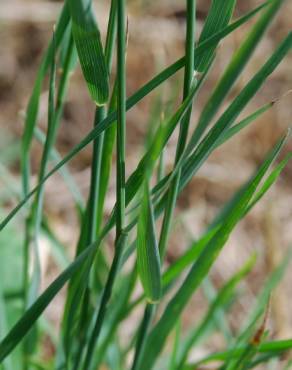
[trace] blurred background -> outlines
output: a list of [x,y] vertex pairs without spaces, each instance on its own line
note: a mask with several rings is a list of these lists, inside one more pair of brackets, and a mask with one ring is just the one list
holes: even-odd
[[[212,155],[179,199],[176,218],[166,260],[173,261],[189,245],[190,241],[197,238],[221,206],[250,175],[279,137],[292,124],[292,94],[287,93],[292,87],[291,52],[245,110],[244,116],[267,102],[279,99],[271,110]],[[2,218],[17,202],[21,188],[19,157],[25,110],[32,88],[41,57],[52,35],[53,27],[63,2],[38,0],[1,0],[0,7],[0,213]],[[230,314],[230,327],[235,331],[267,277],[285,256],[292,243],[292,162],[286,169],[277,184],[236,229],[212,270],[210,279],[217,288],[240,267],[253,251],[257,252],[257,264],[247,279],[242,293]],[[128,0],[129,38],[127,61],[128,79],[127,84],[128,96],[156,73],[184,54],[185,2],[175,0]],[[127,174],[133,170],[143,150],[145,137],[149,124],[158,124],[161,114],[174,111],[181,98],[182,74],[177,75],[127,113]],[[94,110],[79,68],[71,77],[70,87],[56,146],[63,157],[92,127]],[[46,214],[52,227],[66,247],[66,253],[72,257],[78,235],[78,225],[72,199],[60,176],[56,175],[47,182],[45,206]],[[291,29],[292,2],[287,0],[228,98],[234,97],[270,55],[278,43]],[[270,336],[279,339],[292,337],[291,305],[292,301],[291,268],[272,297],[269,324]],[[195,103],[191,126],[195,127],[201,107],[216,84],[217,80],[254,20],[252,20],[222,42],[210,77]],[[86,197],[89,185],[91,149],[88,145],[69,165],[82,194]],[[51,255],[48,241],[44,238],[42,249],[43,273],[43,288],[57,275],[59,269]],[[204,313],[205,299],[203,292],[198,292],[185,314],[183,325],[192,325],[196,316]],[[97,17],[103,36],[107,25],[109,1],[95,1]],[[61,315],[63,297],[61,293],[46,312],[47,318],[57,325]],[[17,254],[21,253],[22,217],[17,216],[5,233],[14,233],[20,240],[13,250]],[[210,5],[210,1],[198,0],[197,25],[198,36]],[[238,0],[234,17],[238,17],[262,2],[255,0]],[[46,126],[48,90],[43,89],[38,124],[45,130]],[[32,170],[36,178],[42,146],[35,142],[32,159]],[[115,201],[115,180],[113,175],[106,203],[106,213],[109,214]],[[1,240],[0,257],[15,258],[7,248],[10,236],[2,233]],[[171,168],[175,150],[175,136],[170,141],[166,154],[166,166]],[[220,349],[220,339],[215,336],[201,351]],[[106,253],[111,257],[112,241],[109,237]],[[286,152],[292,148],[291,142],[286,148]],[[157,107],[162,106],[158,114]]]

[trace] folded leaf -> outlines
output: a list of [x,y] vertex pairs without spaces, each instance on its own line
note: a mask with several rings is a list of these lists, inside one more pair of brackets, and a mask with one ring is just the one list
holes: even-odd
[[92,98],[97,105],[103,105],[107,102],[109,95],[109,80],[99,31],[92,9],[92,4],[91,0],[69,0],[69,6],[72,22],[72,31],[78,54],[84,77],[87,83],[88,88]]
[[158,246],[156,235],[154,218],[149,189],[147,181],[145,181],[144,191],[137,228],[137,262],[139,275],[144,289],[147,300],[151,303],[159,301],[161,294],[161,284],[160,261]]

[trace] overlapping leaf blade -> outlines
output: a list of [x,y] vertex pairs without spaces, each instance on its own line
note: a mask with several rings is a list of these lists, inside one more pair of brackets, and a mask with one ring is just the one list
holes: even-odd
[[262,38],[266,29],[271,23],[284,1],[285,0],[273,0],[268,5],[254,26],[234,54],[229,64],[210,97],[202,112],[197,126],[190,141],[192,148],[194,147],[209,124],[219,109],[222,103],[247,63],[250,59],[256,47]]
[[195,330],[193,330],[183,343],[180,353],[177,370],[181,369],[184,365],[185,361],[190,350],[206,333],[212,324],[212,319],[216,314],[231,298],[234,294],[235,289],[242,280],[251,270],[254,266],[256,259],[254,254],[241,269],[230,278],[227,282],[219,291],[215,299],[210,305],[208,310],[203,318]]
[[[55,173],[83,149],[87,145],[115,122],[117,117],[116,112],[112,112],[96,127],[71,150],[47,175],[44,181],[45,181]],[[180,69],[184,66],[184,59],[182,58],[167,68],[152,79],[131,96],[127,100],[127,109],[131,108],[163,82],[176,73]],[[267,5],[265,3],[241,18],[223,29],[200,44],[196,47],[195,52],[196,57],[200,56],[205,51],[209,48],[214,46],[218,42],[243,24],[255,15]],[[10,221],[30,198],[34,194],[37,189],[35,188],[28,194],[25,197],[9,214],[0,224],[0,230]]]
[[[224,2],[224,7],[221,0],[213,0],[207,17],[205,21],[204,26],[199,39],[199,44],[215,34],[219,30],[227,26],[232,16],[233,12],[236,2],[236,0],[228,0]],[[200,72],[204,71],[212,58],[217,46],[216,43],[213,47],[208,50],[205,50],[203,54],[199,58],[195,60],[195,70]]]
[[68,266],[40,296],[25,313],[0,343],[0,362],[13,350],[30,330],[48,305],[65,284],[84,263],[95,253],[96,247],[96,242],[81,253],[75,261]]
[[285,141],[286,137],[279,142],[268,156],[260,168],[245,188],[240,197],[226,216],[222,225],[206,246],[196,261],[182,284],[167,306],[162,316],[148,337],[143,357],[141,363],[141,370],[145,370],[151,368],[155,362],[175,322],[174,318],[179,316],[192,295],[208,272],[221,250],[224,246],[231,232],[242,216],[257,187],[271,164],[279,153]]

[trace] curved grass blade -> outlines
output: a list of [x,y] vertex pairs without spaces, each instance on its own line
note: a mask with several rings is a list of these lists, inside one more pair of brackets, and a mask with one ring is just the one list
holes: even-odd
[[[187,24],[186,47],[184,85],[184,99],[186,98],[190,91],[193,71],[205,72],[205,76],[213,60],[216,47],[216,45],[210,50],[202,55],[200,62],[196,64],[194,58],[194,44],[195,34],[196,12],[196,3],[193,1],[187,1]],[[213,1],[203,28],[199,42],[203,41],[228,24],[233,12],[235,0],[227,1],[223,8],[219,1]],[[170,232],[171,222],[178,193],[178,188],[181,174],[181,170],[179,170],[172,180],[166,195],[166,205],[159,242],[159,249],[162,257],[164,255],[168,239]],[[185,148],[190,120],[191,114],[191,105],[187,112],[181,121],[178,143],[176,150],[175,163],[177,165],[181,158]]]
[[185,254],[180,257],[167,269],[163,275],[163,284],[165,287],[171,283],[175,279],[192,263],[197,259],[205,247],[208,242],[213,238],[215,234],[218,230],[218,227],[214,228],[208,232],[201,238],[193,243],[187,250]]
[[[26,275],[24,279],[24,301],[25,307],[29,307],[36,299],[40,288],[41,270],[39,251],[39,234],[41,226],[44,190],[44,185],[41,185],[38,190],[31,208],[31,213],[26,225],[26,235],[24,249],[25,247],[25,263],[24,272]],[[49,86],[48,107],[47,134],[42,155],[38,179],[41,182],[45,174],[51,146],[53,145],[54,135],[56,131],[55,108],[55,89],[56,67],[56,61],[55,36],[53,36],[53,55],[51,63]],[[31,354],[35,349],[37,340],[36,329],[34,329],[27,338],[24,345],[24,350],[26,354]],[[32,244],[33,260],[32,275],[29,282],[29,254],[31,242]]]
[[[202,238],[192,244],[187,250],[185,254],[180,257],[167,269],[163,275],[163,285],[166,286],[169,284],[183,272],[187,266],[195,261],[205,246],[218,230],[227,214],[241,195],[241,194],[245,187],[241,187],[236,193],[215,218]],[[278,164],[274,168],[255,194],[251,200],[242,216],[243,217],[258,203],[276,181],[292,157],[292,153],[288,153],[286,157]]]
[[[265,315],[263,319],[263,321],[261,325],[250,340],[245,350],[239,358],[230,368],[230,370],[232,369],[245,370],[249,368],[250,368],[250,363],[251,365],[253,359],[256,355],[258,351],[259,344],[263,341],[265,334],[266,324],[268,316],[268,312],[269,306],[267,306],[266,309]],[[223,368],[224,370],[224,365]]]
[[[222,362],[228,359],[239,358],[245,350],[246,350],[247,346],[243,346],[234,350],[226,350],[228,351],[214,353],[203,358],[195,363],[189,364],[184,367],[184,370],[190,370],[199,369],[200,365],[207,364],[213,362],[221,361]],[[284,352],[290,350],[292,347],[292,339],[285,340],[276,340],[274,341],[261,343],[258,348],[258,352],[261,354],[268,354],[276,356],[280,356]]]
[[[37,75],[31,96],[27,107],[24,132],[22,140],[22,157],[21,155],[22,178],[24,195],[28,193],[29,189],[30,163],[29,154],[34,131],[36,124],[39,107],[39,103],[43,81],[49,67],[50,67],[53,56],[53,41],[51,41],[47,50],[43,58],[39,69]],[[70,20],[69,11],[66,3],[65,3],[55,30],[55,40],[54,38],[55,47],[58,48],[62,40]]]
[[[7,330],[7,309],[6,304],[2,290],[1,288],[0,293],[0,334],[1,336],[5,333],[2,332]],[[8,357],[9,358],[6,358],[2,366],[3,366],[3,370],[13,370],[13,363],[12,358]]]
[[255,195],[252,199],[245,213],[249,212],[250,209],[254,207],[254,206],[266,193],[275,182],[278,178],[283,170],[286,166],[292,157],[292,153],[288,153],[286,157],[277,165],[268,177],[264,183],[261,188]]
[[[259,295],[253,308],[252,308],[250,316],[247,321],[243,326],[240,334],[231,349],[236,349],[241,346],[248,344],[250,338],[255,331],[255,326],[262,315],[265,311],[269,301],[272,290],[276,287],[281,280],[291,260],[292,254],[290,250],[288,255],[281,263],[271,275],[266,282],[262,291]],[[224,370],[229,370],[233,369],[238,361],[230,359],[226,361]]]
[[[81,214],[84,208],[84,201],[83,197],[75,180],[67,166],[64,165],[59,171],[61,176],[62,176],[64,181],[68,188],[71,193],[74,200],[77,208],[80,214]],[[62,158],[58,151],[54,148],[52,148],[50,154],[50,160],[55,164],[61,161],[63,159]],[[45,141],[45,136],[43,132],[42,132],[40,128],[36,127],[34,133],[35,137],[37,141],[44,145]]]
[[263,114],[273,107],[275,102],[270,102],[261,107],[254,112],[249,115],[236,124],[235,124],[224,133],[217,141],[215,145],[215,148],[217,148],[223,144],[228,140],[238,133],[243,129],[260,117]]
[[99,308],[97,315],[92,332],[91,331],[85,358],[83,365],[83,369],[86,370],[88,369],[93,359],[92,358],[94,351],[95,346],[99,336],[103,323],[107,310],[108,303],[112,295],[112,292],[116,276],[119,270],[123,250],[127,241],[128,235],[125,231],[121,231],[119,238],[116,242],[116,251],[105,286],[103,291]]
[[[44,181],[45,181],[51,176],[59,170],[62,166],[68,162],[86,146],[97,137],[105,130],[117,120],[116,112],[112,112],[96,127],[71,150],[47,175]],[[184,58],[182,58],[174,63],[156,76],[142,87],[135,93],[127,99],[127,110],[131,108],[135,105],[159,85],[174,74],[184,66]],[[199,57],[207,48],[211,47],[238,27],[243,24],[252,17],[259,11],[265,7],[267,3],[262,5],[225,28],[196,47],[195,52],[195,57]],[[9,221],[16,215],[19,210],[29,199],[35,193],[36,189],[34,189],[29,193],[23,199],[8,215],[0,224],[0,231],[4,228]]]
[[5,337],[0,343],[0,364],[19,343],[30,330],[46,308],[65,284],[80,268],[85,262],[93,257],[96,251],[97,241],[85,249],[49,286],[39,297],[18,321]]
[[[188,0],[186,10],[187,14],[186,27],[185,56],[184,81],[183,90],[183,101],[187,97],[190,92],[192,84],[192,81],[197,79],[194,63],[194,53],[196,29],[196,0]],[[172,180],[167,191],[167,199],[165,208],[163,218],[159,241],[159,249],[162,260],[164,257],[170,233],[173,215],[178,193],[178,186],[181,174],[181,170],[179,170]],[[190,105],[189,109],[181,120],[179,128],[179,135],[177,143],[174,164],[177,165],[181,158],[186,145],[192,110],[192,105]],[[204,77],[206,77],[211,65],[211,61],[213,61],[213,57],[211,54],[210,61],[206,64],[206,68],[202,71],[204,72]],[[229,7],[221,7],[223,12]],[[208,24],[209,14],[205,23]],[[212,6],[208,14],[212,13]],[[204,28],[202,32],[204,32],[205,26]]]
[[190,140],[190,148],[188,149],[194,148],[205,130],[219,109],[222,103],[247,63],[250,59],[256,47],[262,38],[267,28],[271,23],[284,1],[285,0],[272,0],[263,13],[234,54],[222,77],[221,78],[202,112],[197,126]]
[[125,197],[125,186],[126,182],[125,178],[126,154],[126,41],[126,0],[121,0],[117,2],[117,64],[116,68],[117,74],[117,129],[116,152],[117,156],[116,163],[116,213],[115,248],[113,261],[105,284],[93,329],[89,336],[89,340],[84,361],[82,368],[86,370],[91,366],[94,350],[98,341],[102,327],[104,323],[107,310],[108,303],[111,297],[113,288],[117,277],[124,248],[127,241],[127,234],[124,230],[125,226],[125,212],[126,208]]
[[82,70],[91,96],[94,102],[98,105],[103,105],[107,102],[109,95],[109,88],[108,73],[106,65],[99,31],[92,9],[92,0],[68,0],[72,24],[72,32],[76,46]]
[[192,295],[208,272],[221,250],[224,246],[230,234],[240,219],[263,177],[270,166],[279,153],[287,137],[283,137],[277,144],[248,184],[242,193],[240,198],[226,216],[222,225],[206,246],[192,267],[187,276],[175,295],[169,302],[160,319],[148,337],[141,363],[141,370],[145,370],[152,367],[164,345],[165,341],[173,327],[174,323],[173,318],[179,316]]
[[[246,185],[243,185],[222,209],[208,228],[205,234],[198,240],[192,243],[185,253],[174,262],[171,265],[162,275],[162,280],[164,292],[167,292],[172,283],[190,264],[194,263],[207,244],[216,233],[222,225],[224,218],[233,206],[235,202],[239,199],[243,190]],[[244,217],[257,203],[266,193],[278,178],[288,163],[292,156],[290,152],[272,171],[256,193],[248,205],[242,217]],[[130,310],[143,300],[143,296],[140,296],[130,305],[129,310]]]
[[110,345],[112,339],[116,334],[116,332],[120,323],[124,318],[123,313],[124,313],[124,309],[128,302],[135,286],[136,280],[136,267],[134,267],[130,274],[123,278],[122,283],[118,285],[115,294],[113,294],[113,302],[110,308],[109,314],[101,335],[100,342],[94,359],[93,360],[93,368],[98,368],[101,364],[107,350]]
[[[78,296],[74,287],[74,280],[79,278],[77,273],[70,285],[68,290],[65,314],[63,320],[63,331],[62,336],[66,339],[62,342],[66,358],[67,363],[73,351],[75,341],[78,348],[74,357],[74,368],[77,369],[82,358],[86,339],[86,333],[90,320],[91,312],[88,312],[91,308],[86,301],[90,291],[91,295],[99,294],[102,288],[100,277],[101,266],[105,268],[103,254],[99,253],[96,258],[94,265],[94,271],[91,271],[91,264],[88,265],[88,273],[83,280],[83,285],[78,285]],[[77,247],[77,255],[88,245],[92,243],[100,231],[100,226],[103,210],[104,198],[106,189],[100,187],[107,182],[107,172],[102,173],[104,161],[106,166],[107,159],[102,158],[105,147],[113,144],[113,140],[104,142],[104,135],[103,133],[93,141],[93,146],[90,183],[90,186],[86,210],[82,222],[82,228],[80,232],[80,238]],[[111,3],[107,32],[105,51],[105,58],[107,70],[111,70],[112,59],[115,40],[116,28],[116,15],[117,1],[113,0]],[[106,106],[101,107],[96,107],[94,123],[97,127],[104,118],[106,113]],[[115,124],[106,131],[106,132],[116,130]],[[94,278],[89,285],[89,272]],[[112,108],[113,97],[109,109],[111,112]],[[63,349],[59,347],[59,353]],[[62,365],[58,361],[58,367]],[[79,325],[74,324],[79,321]],[[69,321],[69,325],[65,322]],[[116,95],[114,90],[113,95]]]
[[234,295],[234,291],[238,285],[242,280],[251,270],[254,266],[256,261],[255,255],[253,255],[240,270],[230,278],[227,282],[219,291],[215,299],[210,305],[208,310],[206,314],[198,326],[187,338],[183,344],[180,353],[177,368],[177,370],[182,369],[185,364],[188,354],[192,347],[203,337],[213,324],[212,320],[218,311],[223,308]]
[[198,169],[213,150],[217,141],[220,137],[232,124],[263,84],[269,76],[275,69],[291,49],[292,45],[292,33],[291,31],[281,43],[277,49],[263,66],[247,84],[241,92],[234,100],[218,120],[212,129],[208,133],[195,150],[187,159],[184,165],[180,188],[181,189],[188,183]]

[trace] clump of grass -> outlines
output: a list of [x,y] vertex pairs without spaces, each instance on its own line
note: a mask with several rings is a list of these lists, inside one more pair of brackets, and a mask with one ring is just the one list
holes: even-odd
[[[200,35],[196,38],[196,0],[186,0],[186,21],[185,56],[166,68],[126,99],[126,59],[127,33],[125,0],[111,0],[106,41],[104,49],[90,0],[67,0],[64,5],[51,42],[43,58],[28,106],[22,143],[22,190],[19,203],[1,222],[1,233],[7,232],[9,224],[25,206],[25,229],[22,264],[23,276],[19,294],[8,299],[12,293],[3,286],[0,290],[0,318],[1,326],[0,361],[3,369],[67,369],[84,370],[100,368],[141,370],[160,369],[199,369],[201,365],[219,361],[221,369],[228,370],[253,368],[272,359],[277,361],[292,345],[292,340],[268,340],[266,333],[265,320],[261,321],[267,309],[270,294],[281,279],[289,262],[289,255],[267,280],[246,322],[235,336],[231,335],[226,317],[226,306],[236,298],[237,287],[256,263],[254,256],[215,293],[202,320],[196,321],[187,335],[181,329],[181,316],[192,296],[204,284],[208,284],[208,273],[236,226],[273,185],[289,161],[291,152],[271,170],[289,136],[285,133],[265,157],[261,165],[230,199],[206,229],[175,262],[166,267],[164,261],[169,242],[178,197],[212,152],[253,122],[262,114],[273,107],[273,102],[266,104],[237,123],[237,119],[264,83],[291,50],[292,33],[288,34],[220,116],[215,118],[227,95],[251,58],[253,52],[284,2],[280,0],[267,1],[235,21],[232,21],[236,0],[213,0]],[[145,152],[131,175],[126,180],[126,112],[180,69],[184,69],[181,105],[161,119],[161,114],[153,119],[158,121],[147,134]],[[68,87],[70,72],[75,69],[77,56],[96,112],[92,130],[62,160],[54,147]],[[59,170],[74,199],[80,224],[79,237],[74,259],[70,264],[65,257],[63,247],[50,227],[42,206],[46,181]],[[196,98],[203,88],[215,60],[218,43],[252,18],[256,18],[256,22],[232,57],[204,107],[196,107]],[[85,204],[66,164],[91,142],[92,146],[91,180],[88,199]],[[39,292],[40,279],[39,242],[40,232],[48,236],[63,271],[43,292]],[[43,312],[67,282],[68,287],[60,331],[56,337],[42,319]],[[227,338],[224,352],[209,354],[195,363],[189,361],[190,352],[217,329]],[[45,135],[37,126],[37,115],[42,86],[47,73],[50,77],[48,109],[48,127]],[[31,147],[34,137],[44,145],[37,186],[30,187],[30,165]],[[116,152],[116,203],[108,220],[104,220],[104,203],[108,189],[112,159]],[[119,329],[122,322],[130,317],[137,306],[143,307],[144,311],[135,332],[129,340]],[[163,156],[170,137],[177,128],[179,132],[173,168],[165,174]],[[40,344],[44,333],[55,343],[56,353],[54,362],[44,363],[41,356]],[[115,231],[114,257],[110,262],[103,253],[103,241],[113,227]],[[11,299],[22,306],[10,328]],[[190,125],[192,109],[199,109],[201,113],[196,128],[192,131]],[[141,296],[133,298],[134,289],[140,280],[143,288]],[[175,334],[174,346],[170,351],[165,345],[174,330]],[[124,265],[131,255],[136,257],[131,269],[125,269]],[[114,74],[112,62],[115,49],[117,57],[116,70]],[[61,67],[63,73],[56,79],[56,67]],[[163,221],[160,231],[157,225],[159,218]],[[51,170],[47,170],[49,162],[55,163]],[[116,81],[110,84],[112,74],[116,76]],[[36,330],[39,321],[42,330]]]

